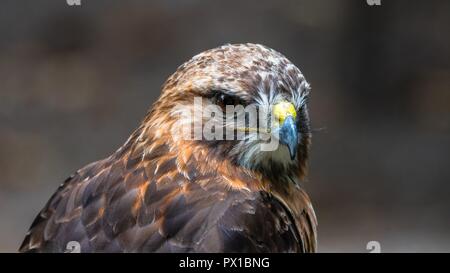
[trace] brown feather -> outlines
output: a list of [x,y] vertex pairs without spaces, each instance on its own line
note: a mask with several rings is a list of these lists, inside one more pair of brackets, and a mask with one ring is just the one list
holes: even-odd
[[[312,252],[316,250],[316,230],[317,222],[309,198],[299,186],[280,178],[277,167],[273,166],[271,170],[248,169],[237,164],[220,146],[212,147],[200,141],[173,140],[169,129],[176,123],[170,112],[175,102],[206,92],[208,88],[196,90],[199,86],[193,79],[206,74],[204,70],[195,70],[195,66],[206,67],[213,62],[214,53],[220,52],[229,59],[219,57],[225,67],[234,66],[238,67],[243,63],[238,59],[239,51],[227,50],[219,48],[181,66],[177,72],[167,80],[161,97],[139,127],[122,147],[107,159],[92,163],[78,171],[64,182],[50,199],[34,221],[20,248],[20,252],[64,252],[69,241],[80,242],[82,252]],[[306,135],[299,153],[299,166],[292,170],[285,170],[287,175],[302,177],[306,174],[306,162],[310,135]],[[254,96],[252,86],[257,77],[248,81],[256,67],[239,72],[235,71],[230,77],[242,78],[232,82],[248,87],[249,93],[241,93],[248,98]],[[269,65],[265,59],[276,53],[251,45],[246,45],[253,55],[260,50],[264,60],[258,60],[260,66]],[[290,79],[286,84],[297,85],[296,81]],[[213,79],[206,84],[213,84]]]

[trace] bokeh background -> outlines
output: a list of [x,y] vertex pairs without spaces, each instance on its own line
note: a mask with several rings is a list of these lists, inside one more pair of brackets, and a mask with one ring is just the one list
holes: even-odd
[[382,252],[450,252],[450,1],[381,1],[382,6],[368,6],[365,0],[326,1],[318,0],[264,1],[139,1],[81,0],[81,6],[68,6],[65,0],[16,1],[6,0],[0,2],[0,252],[15,252],[34,217],[57,187],[68,175],[90,162],[106,157],[126,140],[158,95],[162,83],[181,63],[203,50],[227,43],[253,42],[267,45],[283,53],[301,69],[312,86],[311,117],[315,129],[309,181],[304,184],[313,201],[319,222],[319,252],[367,252],[366,243],[373,240],[380,241]]

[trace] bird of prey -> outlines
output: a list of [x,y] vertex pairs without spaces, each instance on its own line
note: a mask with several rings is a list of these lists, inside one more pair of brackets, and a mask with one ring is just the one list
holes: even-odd
[[[164,83],[161,94],[139,126],[131,135],[124,145],[107,158],[87,165],[70,176],[56,191],[35,219],[20,248],[19,252],[65,252],[68,245],[75,243],[82,252],[315,252],[317,221],[309,198],[301,186],[307,172],[307,164],[311,135],[307,104],[310,87],[300,70],[283,55],[274,50],[260,44],[227,44],[198,54],[182,65]],[[181,105],[189,108],[196,97],[202,99],[202,106],[215,105],[224,111],[231,105],[254,105],[262,109],[269,109],[266,114],[278,121],[266,126],[260,122],[256,128],[244,127],[245,138],[239,139],[223,139],[185,138],[173,133],[181,123],[190,125],[190,120],[178,114],[177,107]],[[257,136],[264,133],[270,135],[278,132],[279,145],[273,150],[261,149],[265,141]]]

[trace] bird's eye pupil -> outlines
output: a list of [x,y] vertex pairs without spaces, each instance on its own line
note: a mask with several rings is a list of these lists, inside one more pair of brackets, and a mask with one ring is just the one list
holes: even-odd
[[235,106],[240,102],[235,97],[222,93],[218,93],[213,100],[214,103],[218,105],[222,108],[226,108],[227,105],[231,105]]
[[225,105],[234,105],[234,99],[228,96],[224,96],[222,99]]

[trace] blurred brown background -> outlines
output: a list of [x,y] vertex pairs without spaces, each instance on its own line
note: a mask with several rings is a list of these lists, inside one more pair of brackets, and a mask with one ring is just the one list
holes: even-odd
[[366,252],[367,241],[379,240],[383,252],[400,251],[450,251],[450,1],[382,1],[382,6],[370,7],[363,1],[298,1],[137,1],[83,0],[80,7],[69,7],[65,1],[10,1],[0,2],[0,252],[16,251],[33,219],[60,183],[70,174],[87,163],[106,157],[126,140],[157,96],[164,80],[183,62],[201,51],[226,43],[252,42],[265,44],[281,52],[298,65],[312,85],[311,114],[314,128],[321,129],[314,136],[309,180],[305,186],[312,198],[319,222],[319,252]]

